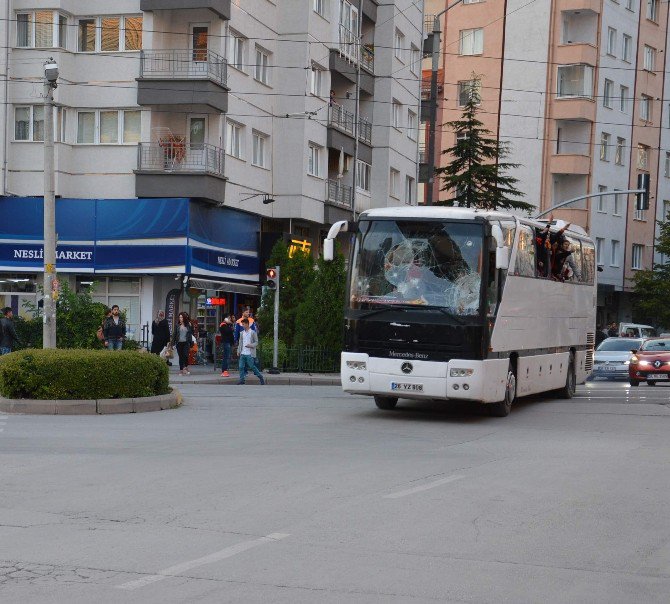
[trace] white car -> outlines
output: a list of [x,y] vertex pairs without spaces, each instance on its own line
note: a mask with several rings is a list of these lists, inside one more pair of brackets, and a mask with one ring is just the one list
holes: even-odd
[[611,337],[604,340],[597,348],[595,352],[593,372],[591,378],[604,377],[610,379],[614,379],[619,378],[627,380],[629,375],[629,362],[632,355],[632,350],[637,350],[645,339],[641,338],[618,337]]

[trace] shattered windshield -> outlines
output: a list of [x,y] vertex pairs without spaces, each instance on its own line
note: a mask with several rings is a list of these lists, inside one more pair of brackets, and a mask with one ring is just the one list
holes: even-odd
[[373,308],[377,305],[389,305],[394,304],[436,306],[460,315],[477,315],[480,311],[483,225],[463,222],[400,220],[361,221],[352,270],[350,303],[352,309]]

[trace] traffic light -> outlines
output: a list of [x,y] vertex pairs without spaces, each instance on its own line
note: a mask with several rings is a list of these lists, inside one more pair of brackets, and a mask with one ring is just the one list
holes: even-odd
[[647,173],[639,173],[637,179],[637,189],[643,189],[645,192],[636,194],[636,210],[640,211],[649,209],[650,197],[650,175]]
[[277,286],[278,276],[276,268],[268,268],[266,271],[266,285],[269,289],[276,290]]

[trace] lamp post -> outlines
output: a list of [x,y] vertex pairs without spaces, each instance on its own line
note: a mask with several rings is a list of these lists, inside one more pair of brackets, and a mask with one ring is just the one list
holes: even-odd
[[58,66],[52,57],[44,63],[44,119],[45,123],[44,146],[44,242],[43,259],[44,263],[43,272],[44,303],[43,310],[43,349],[50,349],[56,348],[56,303],[57,293],[56,268],[56,235],[55,212],[54,137],[53,110],[54,106],[53,91],[57,87],[58,71]]
[[429,206],[433,204],[433,197],[435,166],[435,138],[437,114],[437,100],[438,84],[437,79],[439,64],[440,42],[440,17],[447,12],[462,2],[464,0],[455,0],[453,3],[435,15],[433,22],[431,61],[430,104],[429,128],[428,137],[428,152],[427,163],[430,173],[425,201],[425,205]]

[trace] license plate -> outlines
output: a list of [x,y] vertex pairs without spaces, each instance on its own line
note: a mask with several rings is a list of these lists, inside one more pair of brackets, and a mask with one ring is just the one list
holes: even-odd
[[391,390],[395,391],[414,392],[423,392],[423,384],[417,384],[401,383],[391,382]]
[[648,374],[646,379],[657,380],[665,380],[669,379],[669,374]]
[[609,365],[605,366],[602,366],[599,368],[605,371],[615,371],[619,368],[617,366]]

